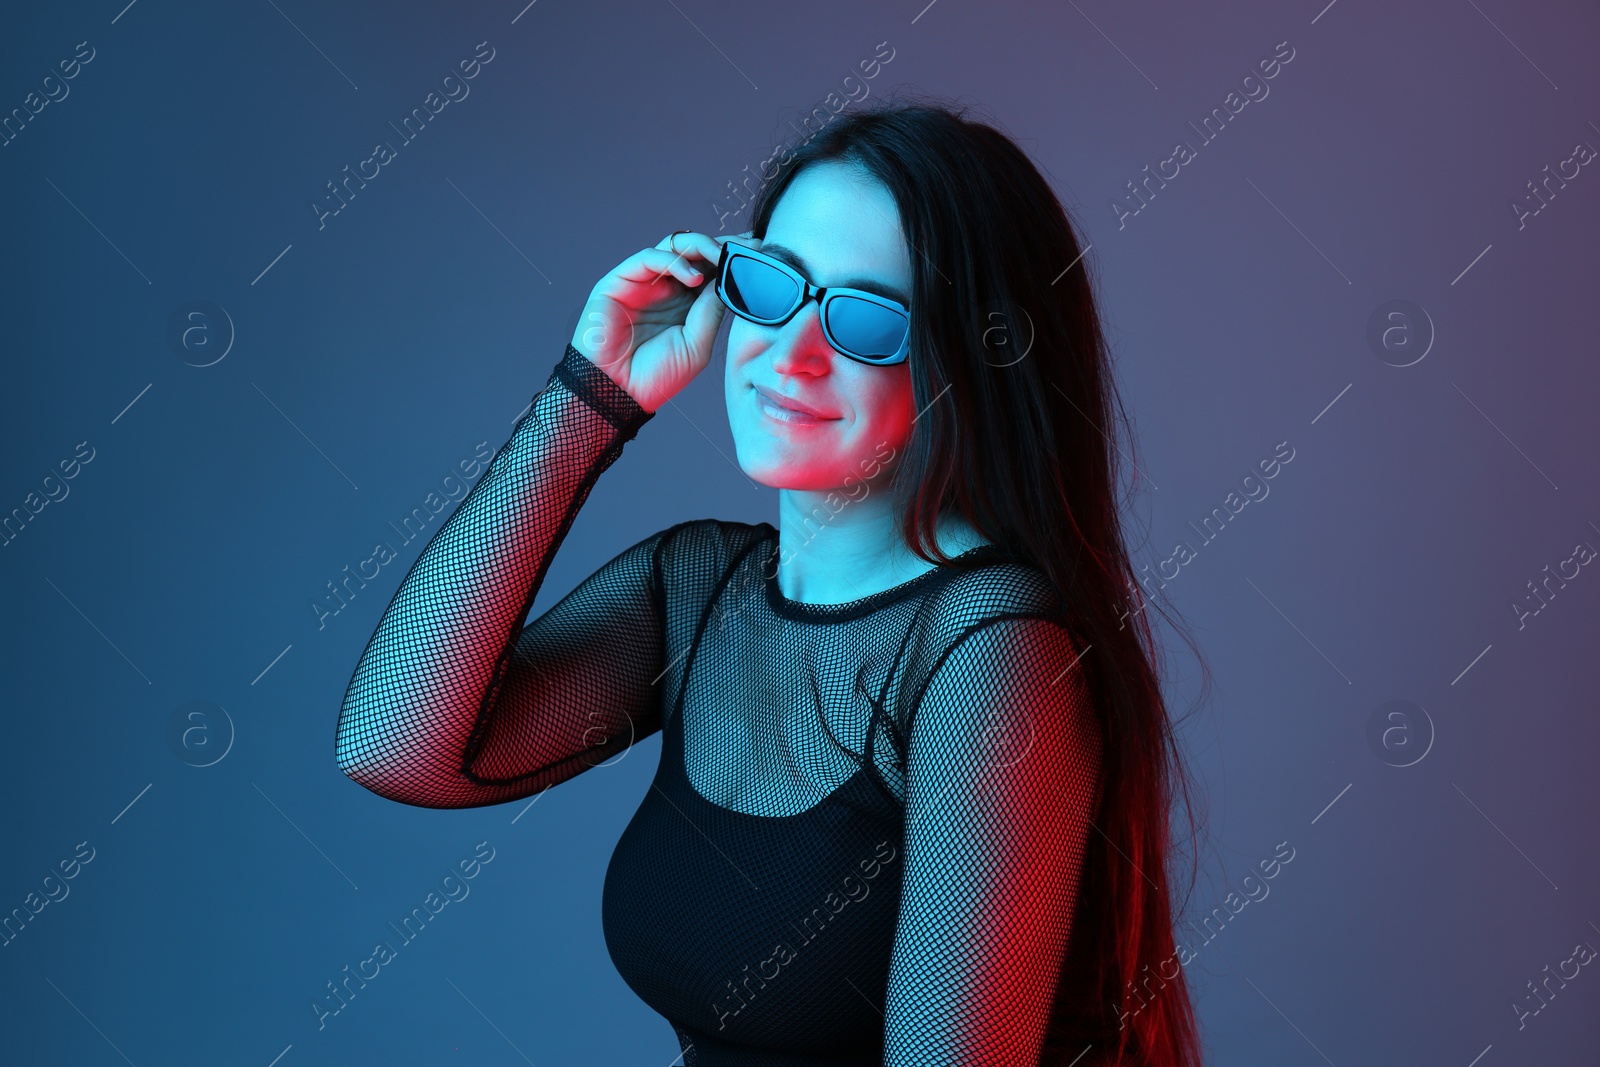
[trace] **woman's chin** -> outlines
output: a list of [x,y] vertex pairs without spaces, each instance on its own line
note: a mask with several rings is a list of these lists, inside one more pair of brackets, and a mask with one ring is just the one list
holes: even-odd
[[750,479],[762,485],[772,489],[827,492],[837,489],[844,482],[846,474],[830,470],[820,470],[812,466],[774,458],[764,455],[752,460],[740,454],[739,466]]

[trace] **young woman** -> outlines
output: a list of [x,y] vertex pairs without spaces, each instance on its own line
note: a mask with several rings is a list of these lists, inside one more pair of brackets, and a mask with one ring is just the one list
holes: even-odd
[[[1081,250],[1067,215],[1032,163],[1009,138],[942,105],[895,103],[841,115],[784,162],[755,202],[751,232],[731,238],[681,230],[622,262],[594,287],[570,346],[481,481],[436,535],[397,591],[353,675],[337,728],[339,766],[372,792],[411,805],[460,808],[519,800],[571,778],[660,730],[662,757],[651,788],[612,854],[601,906],[608,949],[624,980],[674,1027],[687,1067],[1200,1064],[1196,1024],[1173,944],[1167,807],[1183,777],[1154,668],[1154,648],[1115,507],[1114,387]],[[777,526],[706,519],[677,523],[623,550],[532,623],[523,624],[553,556],[596,480],[655,413],[707,366],[727,309],[726,400],[740,468],[778,493]]]

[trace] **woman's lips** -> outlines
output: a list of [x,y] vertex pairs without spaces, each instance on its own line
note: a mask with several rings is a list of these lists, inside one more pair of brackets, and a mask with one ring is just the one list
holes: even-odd
[[819,424],[837,420],[839,416],[824,416],[809,409],[803,410],[798,406],[799,402],[783,398],[756,385],[753,389],[759,407],[766,416],[775,420],[794,425]]

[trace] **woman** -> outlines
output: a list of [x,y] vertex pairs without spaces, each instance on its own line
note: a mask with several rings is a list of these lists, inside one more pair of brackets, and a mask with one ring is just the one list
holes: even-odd
[[[731,239],[682,230],[625,260],[595,285],[568,350],[489,470],[425,550],[389,605],[351,681],[337,728],[339,766],[379,796],[435,808],[516,801],[573,777],[659,730],[664,742],[655,781],[611,856],[602,901],[607,948],[628,985],[674,1025],[687,1066],[1199,1064],[1197,1033],[1182,973],[1153,975],[1174,954],[1167,871],[1168,787],[1183,782],[1115,509],[1111,376],[1089,283],[1069,219],[1029,159],[1005,135],[943,107],[900,103],[840,116],[786,161],[755,202],[751,232]],[[552,558],[596,479],[655,412],[707,366],[724,311],[731,311],[724,389],[740,468],[778,491],[779,526],[697,519],[663,529],[619,554],[530,624],[523,624]],[[1002,331],[1025,322],[1035,335],[1025,352]]]

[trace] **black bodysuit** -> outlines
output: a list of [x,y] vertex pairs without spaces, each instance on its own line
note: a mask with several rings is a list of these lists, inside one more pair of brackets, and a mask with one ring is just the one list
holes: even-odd
[[339,766],[378,795],[425,807],[471,807],[522,799],[608,761],[659,729],[663,743],[655,780],[615,848],[605,879],[602,914],[607,948],[626,983],[675,1028],[686,1067],[802,1067],[1070,1063],[1088,1067],[1115,1035],[1115,1019],[1089,993],[1085,936],[1069,937],[1087,836],[1100,798],[1100,728],[1084,695],[1080,645],[1060,620],[1044,576],[987,544],[892,588],[843,604],[813,605],[785,598],[777,582],[778,534],[772,526],[698,519],[662,530],[619,553],[533,622],[523,625],[551,560],[594,482],[652,416],[571,346],[482,479],[432,540],[392,599],[350,683],[337,728]]

